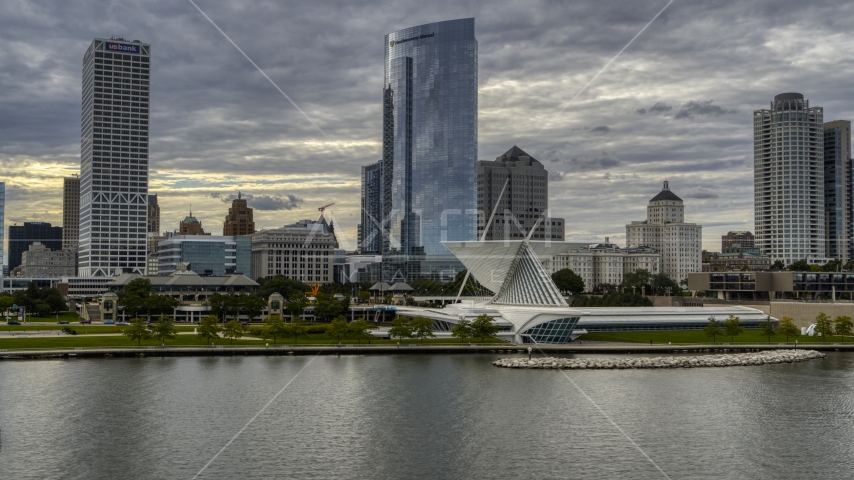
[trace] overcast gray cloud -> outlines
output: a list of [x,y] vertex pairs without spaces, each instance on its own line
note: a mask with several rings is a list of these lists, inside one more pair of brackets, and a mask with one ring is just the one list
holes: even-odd
[[664,177],[686,202],[686,220],[704,224],[704,246],[716,249],[727,228],[753,228],[752,110],[766,107],[777,92],[800,91],[830,119],[854,117],[854,37],[850,33],[854,6],[836,1],[675,2],[560,115],[555,115],[667,2],[497,0],[493,2],[433,1],[295,2],[197,0],[197,4],[330,136],[327,140],[185,0],[0,0],[0,175],[7,185],[6,224],[36,219],[61,224],[62,177],[79,170],[81,61],[91,38],[118,34],[152,43],[151,191],[159,194],[163,228],[173,230],[192,204],[194,214],[207,225],[221,225],[228,206],[210,196],[210,192],[252,192],[258,226],[271,227],[316,215],[316,207],[332,202],[338,230],[353,237],[359,217],[359,167],[380,159],[383,34],[402,28],[445,19],[475,17],[479,50],[479,158],[493,159],[515,144],[543,162],[554,180],[550,188],[552,214],[566,218],[568,238],[577,241],[624,240],[626,223],[644,218],[646,202],[659,191]]
[[[247,200],[247,206],[257,210],[265,211],[292,210],[298,208],[304,201],[304,199],[290,194],[282,195],[257,195],[240,193],[240,197]],[[217,193],[211,193],[209,197],[219,199],[223,202],[229,204],[238,198],[238,194],[224,195]]]

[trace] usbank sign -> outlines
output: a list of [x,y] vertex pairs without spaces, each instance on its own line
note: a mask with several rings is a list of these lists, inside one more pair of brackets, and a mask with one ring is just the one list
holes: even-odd
[[140,54],[139,45],[124,44],[111,42],[105,42],[104,49],[110,51]]
[[435,33],[428,33],[430,34],[425,34],[400,40],[391,40],[388,46],[393,47],[396,45],[416,40],[433,37]]

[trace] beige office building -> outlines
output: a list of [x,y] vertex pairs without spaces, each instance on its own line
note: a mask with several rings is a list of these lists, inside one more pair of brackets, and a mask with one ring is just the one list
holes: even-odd
[[660,271],[678,282],[686,278],[688,273],[701,271],[702,255],[702,226],[692,223],[685,223],[683,200],[670,190],[668,181],[664,181],[662,191],[650,200],[647,209],[647,219],[643,221],[635,221],[626,226],[627,245],[643,245],[655,249],[661,256]]
[[333,253],[338,244],[334,234],[325,221],[300,220],[299,222],[276,229],[264,230],[252,235],[251,254],[251,278],[255,279],[280,275],[306,283],[330,283],[334,282],[333,271]]
[[28,278],[56,278],[64,276],[74,276],[76,273],[75,258],[75,252],[67,249],[53,251],[39,242],[34,242],[26,251],[22,252],[21,277]]
[[63,250],[77,251],[79,240],[80,197],[80,176],[74,176],[63,178],[63,229],[62,246]]

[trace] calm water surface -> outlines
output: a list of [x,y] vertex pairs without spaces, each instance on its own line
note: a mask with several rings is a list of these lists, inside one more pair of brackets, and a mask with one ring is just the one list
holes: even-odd
[[[403,356],[159,358],[0,362],[0,479],[191,479],[302,367],[307,367],[290,385],[199,477],[205,479],[299,478],[304,479],[351,478],[665,478],[564,375],[556,371],[498,369],[489,363],[498,355],[407,355]],[[716,369],[666,370],[570,371],[566,373],[671,478],[853,478],[854,466],[854,354],[831,354],[827,359],[797,364]]]

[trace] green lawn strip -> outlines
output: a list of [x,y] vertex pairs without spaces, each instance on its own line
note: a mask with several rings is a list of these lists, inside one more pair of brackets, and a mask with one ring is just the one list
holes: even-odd
[[[120,333],[124,326],[108,325],[82,325],[78,324],[60,325],[55,324],[51,325],[32,325],[26,324],[18,326],[10,326],[6,325],[0,327],[0,331],[31,331],[54,330],[61,330],[66,327],[70,327],[79,334],[96,333],[102,334],[107,333]],[[180,325],[175,328],[180,332],[191,332],[197,327]]]
[[[44,337],[34,337],[10,339],[0,338],[0,349],[49,348],[99,347],[113,347],[117,346],[128,347],[137,346],[138,342],[130,340],[123,336],[78,336]],[[322,334],[300,336],[297,343],[293,337],[277,339],[276,345],[335,345],[337,341]],[[174,339],[166,342],[166,346],[206,346],[210,345],[209,341],[201,339],[194,335],[180,335]],[[273,346],[273,342],[269,340],[264,340],[251,336],[245,336],[240,339],[234,340],[234,345],[264,345],[268,343]],[[424,344],[459,344],[458,340],[440,339],[425,339]],[[396,345],[398,340],[371,339],[371,345]],[[229,346],[232,342],[228,339],[220,338],[213,341],[216,345]],[[142,341],[142,346],[160,346],[160,342],[155,340]],[[357,341],[342,339],[342,345],[360,345]],[[417,345],[421,342],[415,340],[400,341],[402,346],[409,344]],[[484,341],[488,343],[504,344],[503,341],[494,338]],[[473,339],[472,343],[479,343],[480,339]],[[362,341],[361,345],[367,345],[367,341]],[[468,341],[462,345],[468,345]]]
[[[585,334],[579,337],[578,341],[597,341],[635,343],[647,343],[651,341],[655,344],[666,344],[670,342],[674,344],[712,344],[712,338],[705,335],[703,331],[693,330],[677,330],[673,331],[644,331],[622,332],[597,332]],[[717,336],[715,343],[768,343],[768,336],[763,336],[759,330],[746,330],[740,335],[735,336],[734,341],[729,337],[721,335]],[[824,340],[820,337],[801,336],[797,337],[790,336],[788,342],[793,344],[796,338],[799,343],[812,343],[816,344],[829,343],[842,343],[841,337],[835,336],[828,336]],[[782,335],[771,336],[771,344],[786,342],[786,337]],[[854,338],[846,337],[845,343],[854,342]]]

